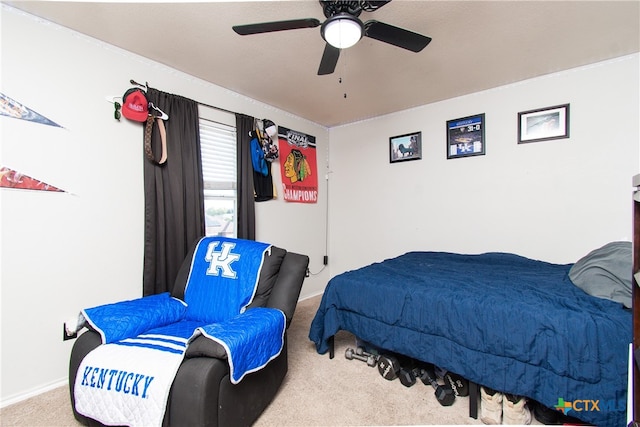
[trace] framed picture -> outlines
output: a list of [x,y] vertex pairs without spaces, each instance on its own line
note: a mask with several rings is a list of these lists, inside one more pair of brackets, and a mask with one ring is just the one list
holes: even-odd
[[447,121],[447,159],[481,155],[485,155],[485,113],[472,116]]
[[390,163],[421,159],[422,155],[421,140],[421,131],[392,137],[389,138],[389,143]]
[[518,113],[518,144],[525,143],[543,141],[556,139],[569,138],[569,104],[555,106],[541,109],[527,111]]

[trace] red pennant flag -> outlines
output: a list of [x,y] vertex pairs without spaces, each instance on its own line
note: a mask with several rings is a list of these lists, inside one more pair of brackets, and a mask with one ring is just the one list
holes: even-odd
[[31,190],[41,191],[62,192],[67,192],[63,190],[51,185],[28,176],[9,168],[0,165],[0,187],[5,188],[9,188]]

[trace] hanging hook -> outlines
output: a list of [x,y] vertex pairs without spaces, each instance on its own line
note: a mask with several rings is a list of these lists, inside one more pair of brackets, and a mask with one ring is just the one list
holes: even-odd
[[145,91],[148,90],[148,82],[144,82],[146,83],[144,85],[135,81],[136,80],[131,79],[129,83],[140,87],[145,89]]

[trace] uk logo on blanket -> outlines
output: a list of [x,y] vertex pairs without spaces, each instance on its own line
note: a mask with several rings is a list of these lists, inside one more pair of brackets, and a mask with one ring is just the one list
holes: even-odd
[[263,243],[245,240],[216,237],[209,237],[201,239],[195,251],[185,291],[185,300],[187,307],[186,318],[190,320],[197,320],[202,321],[204,325],[227,320],[243,312],[253,299],[256,290],[264,254],[270,246]]

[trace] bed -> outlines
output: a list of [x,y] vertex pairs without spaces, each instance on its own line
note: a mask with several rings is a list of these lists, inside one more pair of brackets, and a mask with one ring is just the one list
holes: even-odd
[[569,402],[565,412],[586,422],[601,426],[626,426],[627,377],[629,344],[632,338],[631,289],[631,242],[613,242],[591,252],[573,264],[554,264],[507,253],[461,254],[442,252],[411,252],[335,276],[328,283],[308,334],[321,355],[331,350],[333,336],[342,329],[375,346],[433,364],[463,376],[473,383],[533,399],[550,408]]

